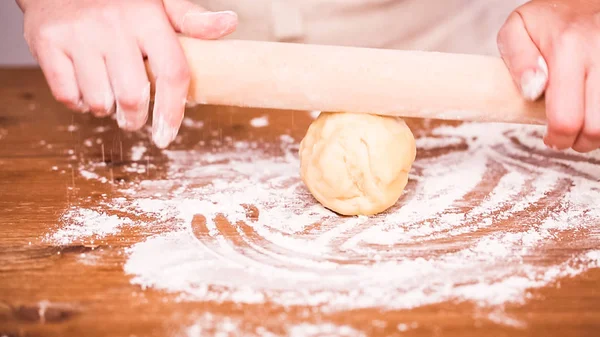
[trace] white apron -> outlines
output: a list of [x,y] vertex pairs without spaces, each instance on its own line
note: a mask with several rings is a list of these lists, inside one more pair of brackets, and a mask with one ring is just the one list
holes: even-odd
[[238,29],[230,38],[354,46],[399,49],[403,49],[497,55],[496,34],[512,10],[527,1],[523,0],[193,0],[210,10],[233,10],[238,13],[240,21]]

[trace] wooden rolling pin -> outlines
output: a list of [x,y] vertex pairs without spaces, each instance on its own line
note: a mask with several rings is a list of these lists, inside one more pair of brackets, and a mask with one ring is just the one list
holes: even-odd
[[[208,41],[186,38],[180,38],[191,69],[191,84],[188,97],[190,103],[293,110],[372,113],[381,115],[466,121],[535,124],[545,124],[545,107],[543,101],[531,103],[523,99],[501,59],[485,56],[331,46],[232,40]],[[149,72],[153,85],[154,76]]]

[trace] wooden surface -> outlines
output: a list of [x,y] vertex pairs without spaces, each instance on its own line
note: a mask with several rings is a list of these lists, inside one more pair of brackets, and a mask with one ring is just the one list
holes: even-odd
[[[600,332],[600,269],[591,269],[573,278],[565,278],[540,289],[533,289],[531,298],[523,304],[505,305],[506,313],[524,323],[518,327],[502,324],[478,317],[476,307],[470,303],[446,302],[402,310],[365,309],[337,312],[302,311],[307,308],[285,307],[275,304],[252,305],[227,302],[179,301],[177,294],[130,284],[131,276],[124,273],[123,266],[127,258],[125,248],[162,229],[143,230],[131,229],[91,244],[75,243],[62,246],[47,242],[42,238],[58,226],[61,214],[71,206],[100,205],[103,201],[117,196],[119,183],[134,183],[141,177],[118,169],[126,163],[131,144],[142,140],[150,148],[150,144],[144,136],[126,134],[116,129],[114,121],[68,112],[52,100],[40,72],[33,70],[5,70],[0,70],[0,336],[188,336],[180,332],[208,313],[241,321],[243,327],[264,327],[276,334],[284,334],[283,322],[327,322],[347,325],[373,336],[401,335],[412,336],[598,336]],[[238,140],[259,139],[264,142],[275,142],[283,132],[300,141],[311,119],[305,112],[270,112],[270,127],[257,129],[249,126],[249,120],[266,112],[206,107],[189,112],[193,118],[205,120],[203,131],[183,130],[183,140],[174,148],[190,148],[199,141],[228,136]],[[104,158],[115,184],[104,184],[82,178],[75,168],[82,159],[102,162],[101,147],[84,147],[81,142],[100,125],[111,129],[98,135],[105,145]],[[149,149],[152,168],[142,179],[152,179],[165,176],[168,159],[156,149]],[[553,260],[582,248],[569,243],[537,258]],[[98,258],[94,264],[81,263],[81,253],[94,253]],[[411,322],[415,327],[404,331],[396,329],[399,322]],[[71,123],[80,126],[76,132],[64,132]],[[420,122],[410,121],[414,131],[424,127]],[[592,248],[598,249],[598,241],[591,240]],[[388,324],[372,324],[374,320]],[[74,149],[75,158],[67,149]]]

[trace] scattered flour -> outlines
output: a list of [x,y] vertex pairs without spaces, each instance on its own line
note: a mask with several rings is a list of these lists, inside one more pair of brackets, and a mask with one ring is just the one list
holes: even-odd
[[[392,211],[373,217],[338,217],[315,202],[298,178],[297,142],[282,135],[279,156],[269,156],[258,146],[241,142],[231,150],[211,152],[187,151],[164,151],[169,162],[166,180],[147,180],[120,191],[136,197],[125,208],[119,199],[108,203],[107,209],[126,211],[135,216],[142,214],[170,224],[169,229],[130,247],[124,268],[132,283],[178,293],[183,301],[232,301],[237,303],[312,306],[326,312],[372,308],[387,310],[411,308],[448,301],[471,301],[483,308],[494,308],[493,320],[514,326],[521,324],[501,315],[497,309],[508,303],[526,303],[530,289],[551,285],[561,278],[574,276],[600,265],[600,244],[592,232],[600,218],[597,202],[600,198],[600,173],[589,169],[590,161],[600,160],[598,153],[572,160],[544,157],[539,128],[496,124],[465,124],[458,127],[439,127],[417,142],[421,151],[462,144],[464,148],[417,160],[404,195]],[[63,243],[89,236],[114,234],[122,226],[145,225],[84,209],[71,209],[63,217],[64,227],[49,236],[54,242]],[[317,335],[360,336],[362,332],[337,326],[307,324],[289,329],[289,335]],[[217,328],[227,337],[239,323],[222,319],[217,323],[198,323],[188,329],[187,336],[200,335]],[[576,255],[552,258],[552,263],[540,262],[548,248],[568,245]],[[397,329],[402,332],[414,327],[400,324]]]
[[418,324],[414,322],[409,324],[403,323],[398,324],[397,327],[398,331],[403,332],[405,332],[411,329],[414,329],[418,327]]
[[187,117],[183,119],[182,123],[185,127],[193,129],[200,129],[204,127],[204,122],[200,120],[194,120],[188,117]]
[[111,129],[109,128],[111,127],[105,126],[101,126],[94,128],[93,132],[94,131],[96,133],[103,133]]
[[319,337],[326,336],[349,337],[365,337],[366,335],[360,331],[358,331],[348,326],[342,325],[335,325],[330,323],[318,324],[311,324],[306,323],[293,326],[287,331],[287,335],[291,337]]
[[255,127],[256,128],[260,128],[265,127],[269,125],[269,121],[267,116],[263,116],[261,117],[253,118],[250,122],[251,126]]
[[416,145],[418,149],[427,149],[442,148],[455,145],[459,145],[463,143],[463,141],[461,138],[435,137],[417,137],[416,140]]
[[[241,328],[243,322],[238,319],[234,319],[224,316],[216,316],[209,313],[205,313],[196,319],[194,324],[185,329],[181,337],[199,337],[204,336],[235,337],[239,336],[248,337],[276,337],[282,335],[260,327],[252,331],[243,331]],[[291,324],[282,322],[285,328],[285,336],[294,337],[365,337],[366,335],[362,332],[345,325],[337,325],[330,323],[309,323]]]
[[89,253],[82,253],[78,255],[78,260],[81,264],[93,266],[98,264],[99,261],[100,263],[100,256]]
[[46,236],[46,240],[62,245],[67,245],[75,241],[84,239],[103,238],[110,235],[119,233],[122,227],[133,225],[133,221],[127,218],[122,218],[115,215],[108,215],[105,213],[89,209],[81,208],[71,208],[65,212],[62,217],[64,226],[55,232]]
[[79,167],[79,174],[84,178],[88,180],[97,180],[103,183],[109,182],[108,181],[107,177],[102,177],[96,173],[88,170],[83,167]]
[[210,313],[206,313],[197,319],[197,322],[191,326],[187,328],[183,336],[188,337],[218,336],[229,337],[242,336],[238,331],[241,322],[225,316],[223,317],[216,317]]
[[79,170],[80,175],[86,179],[100,179],[100,177],[99,175],[95,173],[82,168],[82,169]]
[[[216,316],[210,313],[206,313],[197,318],[195,323],[186,329],[181,337],[199,337],[203,336],[236,337],[277,337],[283,335],[268,330],[262,327],[257,328],[253,331],[243,331],[241,328],[243,322],[239,320],[224,316]],[[346,325],[337,325],[330,323],[309,323],[291,324],[282,322],[285,328],[285,334],[282,336],[297,337],[360,337],[366,337],[364,333]]]
[[74,124],[70,124],[66,126],[60,126],[56,128],[60,131],[65,131],[73,133],[74,132],[78,130],[79,130],[79,126]]
[[147,151],[147,147],[142,143],[139,143],[131,147],[131,160],[134,161],[141,161],[144,155]]

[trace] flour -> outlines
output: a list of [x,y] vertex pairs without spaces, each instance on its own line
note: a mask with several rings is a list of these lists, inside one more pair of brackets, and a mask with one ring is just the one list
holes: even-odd
[[89,253],[80,253],[78,257],[78,262],[85,265],[92,266],[96,265],[100,262],[101,258],[97,255],[96,255]]
[[416,145],[418,149],[427,149],[444,148],[450,146],[454,146],[459,145],[463,143],[462,139],[457,137],[458,138],[428,137],[417,137],[416,140]]
[[[275,337],[282,335],[273,332],[261,327],[251,331],[241,331],[241,326],[243,322],[229,317],[220,317],[208,313],[197,318],[194,324],[185,329],[181,337],[196,337],[207,336],[232,337],[242,336],[245,337]],[[360,331],[356,330],[349,326],[343,325],[337,325],[329,323],[308,323],[292,324],[281,322],[285,329],[285,336],[294,337],[321,337],[325,336],[348,337],[365,337],[366,335]]]
[[88,180],[97,180],[103,183],[107,183],[108,181],[107,177],[102,177],[96,173],[88,170],[83,167],[80,167],[79,172],[80,175],[84,178]]
[[115,215],[108,215],[105,213],[89,209],[81,208],[71,208],[64,213],[62,217],[65,226],[53,233],[46,236],[45,240],[62,245],[67,245],[79,240],[90,240],[103,238],[110,235],[118,233],[123,226],[128,226],[133,225],[133,221],[127,218],[122,218]]
[[146,146],[142,143],[139,143],[131,147],[131,160],[134,161],[138,161],[142,160],[143,157],[147,150]]
[[111,127],[105,126],[99,126],[93,129],[94,133],[103,133],[111,129],[109,128]]
[[83,168],[79,170],[80,175],[84,178],[89,180],[90,179],[100,179],[100,177],[99,175]]
[[260,128],[265,127],[269,125],[269,121],[267,116],[264,116],[260,117],[254,118],[250,121],[250,125],[256,128]]
[[188,117],[187,117],[183,119],[182,124],[183,125],[188,128],[195,129],[200,129],[204,127],[204,122],[202,121],[197,121],[192,119]]
[[405,332],[411,329],[414,329],[418,327],[418,324],[413,322],[414,323],[409,324],[403,323],[398,324],[397,327],[398,331],[403,332]]
[[320,324],[309,324],[305,323],[291,327],[288,331],[288,336],[293,337],[315,337],[326,336],[349,337],[365,337],[365,334],[352,328],[348,326],[342,325],[341,326],[328,323]]
[[[600,160],[600,154],[579,155],[568,153],[570,157],[546,158],[540,128],[497,124],[465,124],[458,127],[440,126],[416,141],[423,156],[415,162],[410,181],[397,205],[388,212],[372,217],[340,217],[321,207],[301,183],[298,173],[297,143],[289,136],[282,136],[276,149],[281,155],[266,155],[266,144],[237,142],[229,148],[212,152],[192,151],[163,151],[168,159],[168,170],[165,180],[150,180],[120,188],[123,194],[131,196],[130,203],[115,199],[107,203],[106,209],[129,213],[132,218],[143,215],[168,224],[168,229],[129,247],[124,268],[134,284],[178,293],[182,301],[230,301],[249,304],[272,303],[283,306],[312,306],[325,313],[372,308],[383,310],[407,309],[449,301],[469,301],[492,311],[491,320],[513,326],[521,324],[502,315],[502,308],[508,303],[526,303],[531,289],[552,285],[562,278],[575,276],[600,265],[598,238],[591,234],[600,219],[597,202],[600,198],[600,172],[593,171],[590,162]],[[71,209],[63,217],[64,227],[47,237],[52,241],[64,244],[77,239],[118,233],[123,226],[142,226],[146,224],[83,209]],[[548,248],[566,244],[579,254],[553,258],[551,263],[539,261]],[[315,334],[345,335],[340,326],[319,324]],[[190,328],[186,336],[200,335],[217,324],[200,322]],[[311,335],[311,325],[299,326],[300,335]],[[426,151],[461,145],[442,154]],[[413,327],[407,323],[397,327],[401,332]],[[360,336],[363,332],[347,330],[349,336]]]
[[57,129],[60,131],[66,131],[71,133],[75,132],[79,130],[79,126],[74,124],[69,124],[71,125],[63,126],[59,126]]

